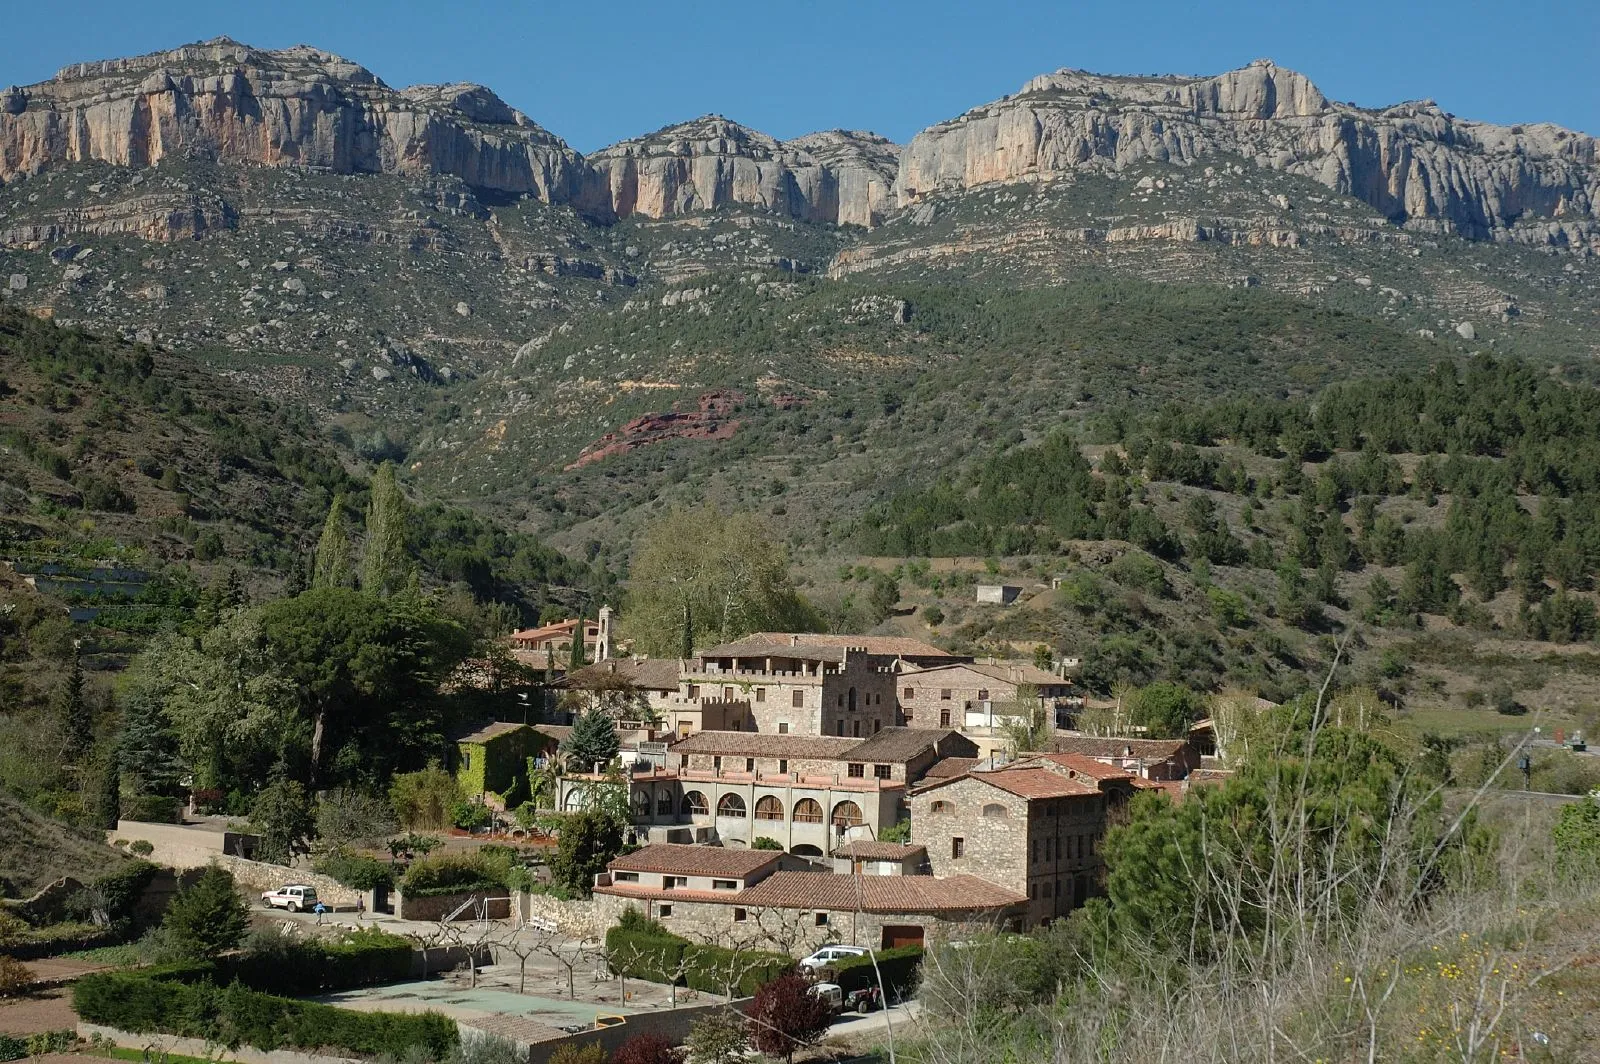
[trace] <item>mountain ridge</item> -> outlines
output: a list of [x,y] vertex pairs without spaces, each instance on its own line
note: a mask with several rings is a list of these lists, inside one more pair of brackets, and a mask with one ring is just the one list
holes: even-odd
[[1331,102],[1308,77],[1265,60],[1209,77],[1104,75],[1066,68],[1030,78],[1020,91],[919,131],[903,149],[876,135],[833,130],[783,141],[718,115],[706,115],[584,154],[474,82],[392,88],[360,64],[308,45],[268,51],[221,38],[143,56],[68,65],[53,80],[0,93],[0,182],[65,162],[97,160],[128,166],[151,166],[172,151],[201,150],[248,164],[324,166],[338,173],[447,174],[482,189],[569,206],[605,224],[633,214],[659,219],[740,204],[809,222],[871,227],[938,192],[1120,169],[1150,159],[1190,165],[1236,154],[1263,168],[1300,175],[1366,203],[1401,228],[1588,251],[1600,249],[1600,153],[1592,136],[1546,123],[1506,126],[1455,118],[1427,100],[1372,109]]

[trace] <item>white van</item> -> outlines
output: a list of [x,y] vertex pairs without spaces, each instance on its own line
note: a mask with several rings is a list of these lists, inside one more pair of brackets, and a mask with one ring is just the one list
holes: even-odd
[[864,947],[845,945],[830,945],[822,947],[809,956],[799,961],[800,967],[809,970],[816,970],[841,961],[867,956],[869,951]]

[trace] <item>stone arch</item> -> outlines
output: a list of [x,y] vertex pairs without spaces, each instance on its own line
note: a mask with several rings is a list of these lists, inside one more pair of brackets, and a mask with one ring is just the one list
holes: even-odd
[[709,814],[709,804],[705,795],[697,790],[691,790],[684,794],[681,808],[683,815],[702,816]]
[[997,803],[990,803],[984,805],[981,810],[981,816],[987,818],[1003,818],[1009,816],[1009,810],[1005,805]]
[[953,803],[943,800],[931,802],[930,812],[934,814],[952,814],[956,811]]
[[797,823],[811,823],[820,824],[823,819],[823,811],[821,806],[816,800],[809,798],[802,798],[794,804],[792,819]]
[[747,813],[746,804],[742,796],[736,793],[730,792],[722,796],[718,803],[717,812],[718,817],[727,817],[744,818]]
[[820,858],[824,856],[822,851],[819,847],[809,844],[798,844],[791,847],[790,852],[792,855],[809,858]]
[[783,803],[775,795],[766,795],[757,800],[754,810],[754,819],[773,821],[782,821],[784,817]]

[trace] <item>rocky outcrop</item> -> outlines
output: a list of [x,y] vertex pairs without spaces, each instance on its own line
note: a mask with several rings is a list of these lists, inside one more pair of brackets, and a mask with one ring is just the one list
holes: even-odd
[[1599,246],[1600,169],[1595,138],[1549,125],[1505,127],[1457,119],[1428,100],[1374,111],[1329,101],[1306,77],[1264,61],[1211,78],[1110,77],[1065,70],[1032,79],[1021,92],[920,132],[900,155],[896,199],[905,206],[937,192],[999,182],[1048,179],[1082,170],[1117,170],[1149,160],[1186,164],[1217,156],[1241,156],[1258,166],[1300,175],[1367,203],[1397,224],[1426,231],[1452,232],[1474,239],[1509,239],[1565,246]]
[[265,52],[223,38],[162,53],[64,68],[51,82],[0,92],[0,181],[64,163],[94,161],[134,167],[153,166],[172,154],[201,153],[227,161],[271,166],[296,165],[327,168],[340,173],[428,173],[452,175],[478,187],[585,206],[586,169],[579,154],[479,85],[421,86],[397,93],[361,66],[311,47]]
[[834,131],[783,142],[718,116],[708,115],[691,122],[671,126],[647,137],[623,142],[591,155],[587,161],[599,175],[614,215],[658,218],[738,204],[770,210],[805,221],[870,226],[880,223],[891,203],[897,147],[873,134]]
[[630,421],[617,432],[606,434],[582,450],[576,460],[564,468],[570,470],[673,439],[705,440],[724,440],[734,437],[742,422],[733,416],[745,398],[743,393],[731,390],[707,392],[699,396],[696,410],[684,412],[677,409],[667,412],[645,414]]

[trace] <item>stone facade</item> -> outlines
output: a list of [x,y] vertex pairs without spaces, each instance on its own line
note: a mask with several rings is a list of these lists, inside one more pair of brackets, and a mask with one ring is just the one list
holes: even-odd
[[764,733],[864,737],[899,723],[892,662],[853,648],[787,646],[750,643],[713,648],[688,665],[681,679],[680,697],[686,705],[706,701],[743,705],[752,730]]
[[902,672],[897,681],[897,697],[907,726],[922,728],[986,728],[988,713],[1009,711],[1017,701],[1019,688],[1025,685],[1035,688],[1039,701],[1058,727],[1070,720],[1070,711],[1080,703],[1073,684],[1062,677],[1023,663],[965,663]]
[[[435,922],[445,920],[465,903],[477,896],[472,893],[463,893],[422,897],[407,897],[397,892],[394,898],[396,914],[400,919],[427,922]],[[499,920],[510,919],[512,898],[508,895],[480,899],[488,906],[487,918]],[[480,914],[477,902],[454,918],[463,921],[480,919]]]
[[988,773],[975,773],[912,795],[912,842],[926,847],[930,869],[936,877],[966,873],[1029,896],[1027,922],[1032,927],[1067,914],[1101,889],[1104,868],[1099,846],[1105,830],[1108,796],[1101,793],[1058,795],[1032,798],[1010,792],[984,778]]
[[345,887],[332,878],[309,870],[249,860],[221,852],[225,834],[196,826],[119,821],[117,829],[107,833],[108,842],[113,838],[150,841],[153,848],[148,860],[180,870],[203,868],[213,862],[232,873],[240,887],[256,894],[293,884],[315,886],[320,901],[332,908],[354,908],[363,897],[362,892]]

